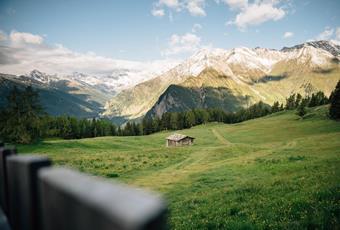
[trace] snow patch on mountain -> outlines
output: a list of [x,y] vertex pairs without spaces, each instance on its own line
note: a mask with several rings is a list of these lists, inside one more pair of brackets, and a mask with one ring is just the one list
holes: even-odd
[[27,78],[27,80],[34,81],[38,82],[42,84],[48,84],[53,81],[57,81],[61,79],[56,76],[58,75],[49,75],[45,73],[41,72],[38,70],[33,70],[28,74],[27,74],[23,76]]
[[271,71],[275,64],[281,61],[287,61],[295,59],[300,63],[308,63],[313,67],[321,67],[328,64],[330,59],[337,58],[339,57],[340,47],[330,41],[319,41],[315,42],[309,42],[292,47],[286,47],[280,50],[261,48],[251,48],[243,47],[235,48],[230,50],[214,49],[213,50],[205,49],[199,51],[185,61],[185,64],[179,66],[185,69],[179,70],[177,72],[185,72],[197,77],[206,67],[211,67],[229,76],[238,75],[234,73],[237,66],[241,67],[243,71],[250,70],[255,70],[267,73]]
[[66,80],[71,81],[75,81],[81,84],[86,84],[100,89],[113,94],[117,93],[127,88],[133,87],[133,86],[158,76],[177,65],[179,62],[175,60],[161,60],[163,61],[145,62],[146,63],[139,62],[135,62],[121,61],[116,63],[113,67],[112,73],[107,75],[91,75],[78,72],[75,72],[71,74],[50,74],[44,73],[38,70],[34,70],[24,75],[26,79],[23,80],[27,81],[34,81],[38,82],[42,84],[48,84],[52,81]]
[[321,49],[326,51],[337,57],[340,56],[340,45],[336,44],[336,42],[332,41],[320,40],[322,41],[312,41],[301,44],[291,47],[285,47],[280,50],[283,52],[289,52],[295,50],[299,50],[305,47],[313,47],[317,49]]

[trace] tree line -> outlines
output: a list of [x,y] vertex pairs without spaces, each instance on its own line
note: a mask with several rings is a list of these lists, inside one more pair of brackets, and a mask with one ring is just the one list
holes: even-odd
[[261,101],[247,108],[242,108],[235,112],[226,112],[220,108],[194,109],[182,112],[169,112],[165,113],[160,117],[144,117],[141,122],[128,122],[122,127],[114,125],[110,120],[96,118],[90,119],[80,119],[68,116],[50,116],[45,113],[39,102],[39,94],[29,86],[22,90],[15,87],[12,89],[7,98],[8,104],[0,110],[0,139],[12,143],[31,143],[40,139],[45,138],[55,137],[67,139],[74,139],[104,136],[131,136],[146,135],[165,130],[178,130],[191,127],[209,122],[221,122],[229,124],[241,122],[247,120],[265,116],[269,114],[285,110],[297,110],[297,115],[304,116],[306,112],[306,107],[312,107],[331,103],[330,110],[330,117],[336,119],[340,119],[340,80],[329,98],[321,91],[305,97],[299,94],[293,94],[287,98],[285,104],[276,102],[271,106]]
[[[142,130],[141,134],[147,135],[153,133],[165,130],[178,130],[188,128],[209,122],[221,122],[229,124],[237,123],[252,119],[261,117],[284,110],[293,110],[302,108],[319,106],[329,103],[329,98],[321,91],[303,98],[301,94],[293,94],[286,99],[285,105],[277,101],[271,106],[261,101],[247,108],[242,108],[235,112],[226,112],[219,108],[197,109],[181,112],[172,112],[164,113],[159,119],[158,117],[150,118],[145,117],[140,125]],[[125,133],[128,135],[136,135],[133,127],[137,124],[128,122],[125,128]],[[302,117],[304,114],[299,113]]]

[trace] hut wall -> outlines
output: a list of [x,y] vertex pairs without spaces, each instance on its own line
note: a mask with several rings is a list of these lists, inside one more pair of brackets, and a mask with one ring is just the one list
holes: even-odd
[[193,140],[190,138],[186,138],[182,140],[182,145],[192,145]]
[[166,140],[166,146],[176,146],[191,145],[193,144],[193,139],[189,138],[185,138],[183,139],[178,141],[170,140]]

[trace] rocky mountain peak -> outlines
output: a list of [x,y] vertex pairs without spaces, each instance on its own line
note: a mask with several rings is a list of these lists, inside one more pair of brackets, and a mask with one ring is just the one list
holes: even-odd
[[321,49],[326,51],[337,57],[340,56],[340,46],[331,41],[322,40],[318,41],[311,41],[300,44],[290,47],[283,47],[280,51],[287,52],[294,50],[301,49],[307,47],[313,47],[317,49]]
[[49,75],[36,69],[34,69],[29,73],[23,76],[25,79],[26,77],[28,81],[37,82],[44,84],[49,84],[49,82],[53,80],[57,80],[57,79],[56,75]]

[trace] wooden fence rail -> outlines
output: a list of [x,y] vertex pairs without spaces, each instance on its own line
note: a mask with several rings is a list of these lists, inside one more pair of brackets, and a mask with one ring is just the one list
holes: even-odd
[[15,149],[8,149],[0,142],[0,229],[25,230],[98,230],[121,229],[126,230],[149,229],[167,229],[166,219],[167,215],[167,207],[165,201],[158,195],[115,182],[108,181],[104,179],[78,172],[67,168],[53,167],[51,162],[47,157],[28,155],[17,155]]

